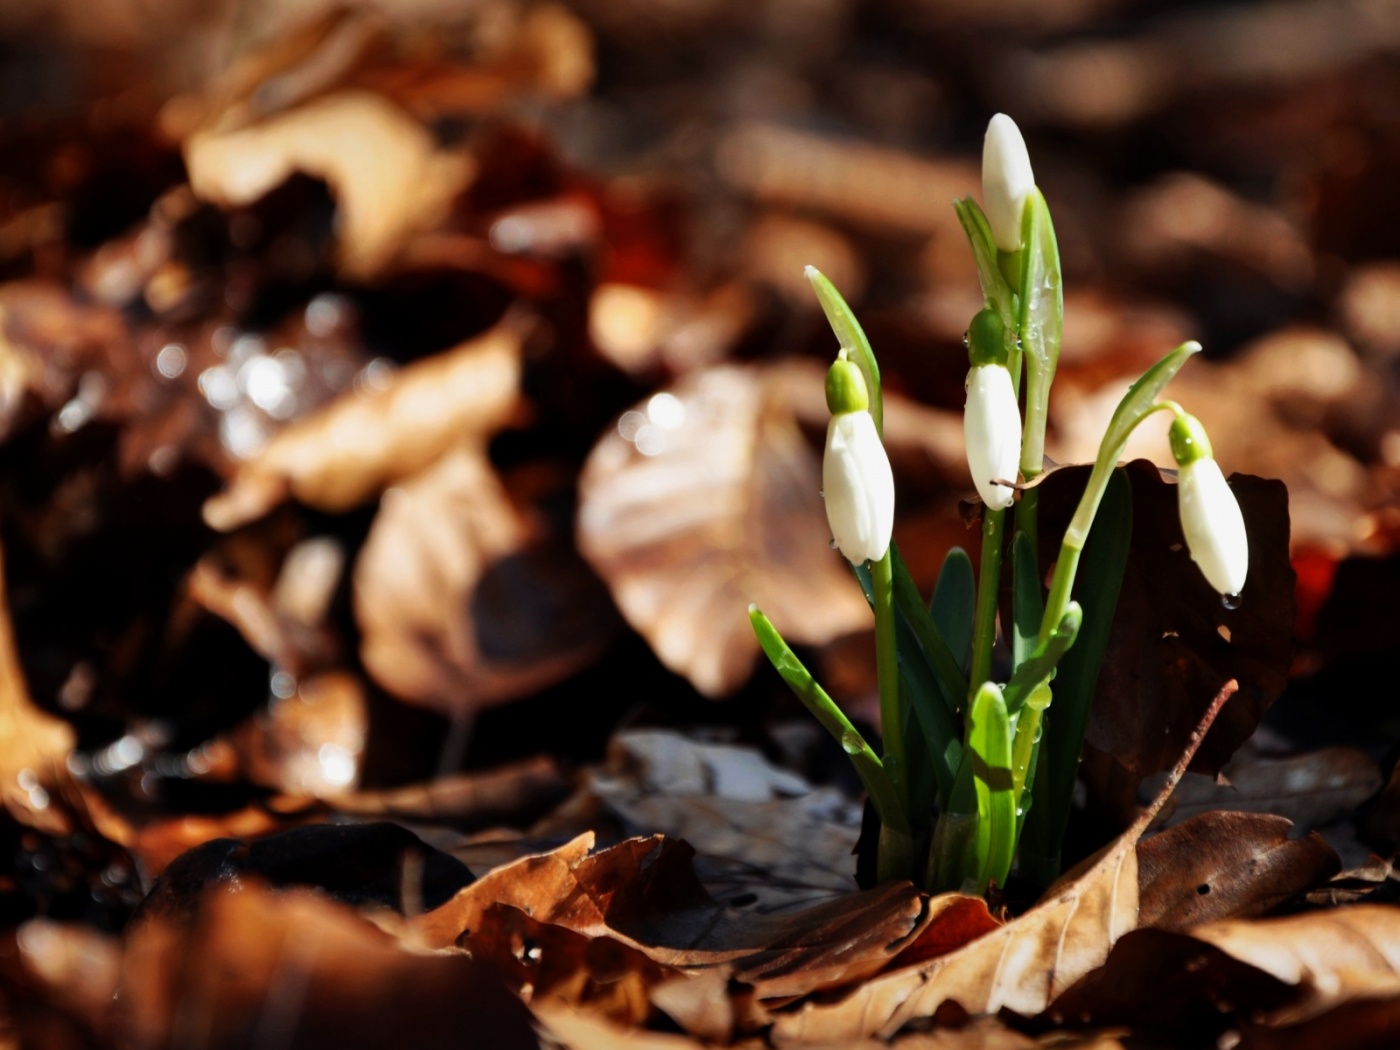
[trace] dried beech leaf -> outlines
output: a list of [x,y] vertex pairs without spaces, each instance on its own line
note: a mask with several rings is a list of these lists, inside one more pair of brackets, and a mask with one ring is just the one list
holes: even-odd
[[545,811],[568,795],[571,783],[554,759],[547,756],[539,756],[525,761],[485,771],[441,777],[425,783],[378,790],[364,790],[337,796],[334,807],[338,813],[408,822],[448,824],[456,828],[477,828],[526,823],[529,817]]
[[516,409],[521,369],[521,336],[513,324],[503,324],[446,352],[405,367],[390,379],[387,388],[371,393],[354,392],[342,396],[322,410],[281,430],[262,453],[239,468],[228,488],[205,503],[204,518],[213,527],[226,532],[262,516],[289,496],[322,510],[342,511],[361,503],[398,478],[413,475],[468,436],[485,437],[507,420]]
[[738,980],[753,985],[759,997],[787,998],[857,981],[883,968],[928,920],[924,896],[907,883],[890,883],[797,912],[780,915],[757,915],[720,906],[700,886],[691,867],[692,849],[660,838],[634,839],[590,855],[591,833],[547,855],[528,857],[492,871],[437,910],[424,915],[414,925],[429,948],[468,943],[487,910],[502,905],[523,911],[539,922],[559,926],[587,936],[609,938],[635,949],[663,967],[692,971],[728,964]]
[[1170,820],[1174,823],[1196,815],[1224,809],[1246,812],[1277,814],[1304,828],[1321,827],[1346,816],[1379,791],[1383,783],[1380,769],[1373,757],[1356,748],[1334,747],[1287,757],[1265,757],[1247,753],[1238,756],[1222,769],[1224,784],[1205,776],[1187,775],[1174,796]]
[[[1151,462],[1135,461],[1126,467],[1132,484],[1133,532],[1129,559],[1087,729],[1085,741],[1134,773],[1145,775],[1172,768],[1200,720],[1206,701],[1230,678],[1241,686],[1200,748],[1195,768],[1202,772],[1217,772],[1252,732],[1285,683],[1293,651],[1294,574],[1289,561],[1287,494],[1281,483],[1235,474],[1231,483],[1244,515],[1250,538],[1250,574],[1239,609],[1227,609],[1190,559],[1180,529],[1175,488]],[[1083,489],[1088,467],[1071,467],[1053,471],[1041,486],[1042,562],[1048,565],[1056,553],[1048,545],[1059,537]]]
[[1116,940],[1138,925],[1137,841],[1179,779],[1209,725],[1235,689],[1230,682],[1216,696],[1162,794],[1122,836],[1050,888],[1040,902],[1028,912],[960,948],[914,966],[891,969],[865,982],[846,997],[831,1003],[811,1003],[777,1018],[773,1032],[777,1045],[892,1036],[914,1018],[930,1017],[950,999],[969,1015],[986,1014],[1005,1009],[1034,1016],[1076,981],[1103,963]]
[[1400,997],[1400,911],[1384,905],[1361,904],[1276,919],[1224,921],[1193,929],[1191,936],[1298,989],[1298,1000],[1269,1017],[1270,1023],[1289,1023],[1312,1017],[1355,999]]
[[291,696],[274,698],[266,707],[232,733],[232,745],[239,757],[242,770],[250,781],[288,795],[321,798],[338,797],[357,785],[370,721],[361,681],[346,672],[329,672],[302,679]]
[[85,925],[60,923],[45,919],[32,919],[15,930],[15,941],[21,966],[43,989],[59,1008],[80,1018],[95,1033],[109,1036],[114,1012],[114,997],[120,979],[121,949],[117,940]]
[[587,665],[611,637],[613,625],[598,584],[573,553],[551,537],[539,538],[512,505],[482,452],[465,445],[386,496],[354,570],[355,616],[362,632],[361,657],[375,680],[399,697],[452,715],[527,695]]
[[752,911],[790,910],[849,890],[861,810],[835,787],[814,787],[792,771],[773,766],[754,748],[693,740],[669,730],[633,730],[614,734],[605,768],[588,773],[579,799],[590,798],[617,821],[625,834],[660,833],[685,840],[698,851],[697,871],[710,893],[722,900],[745,899]]
[[[7,811],[17,822],[50,834],[62,835],[72,832],[72,821],[55,796],[71,782],[66,763],[77,739],[72,726],[37,707],[31,698],[16,649],[7,593],[0,587],[0,796]],[[0,579],[4,578],[4,562],[0,554]]]
[[1324,882],[1340,869],[1340,859],[1317,833],[1290,839],[1291,821],[1276,815],[1209,811],[1143,841],[1138,848],[1140,925],[1182,931],[1216,920],[1257,915]]
[[208,128],[195,132],[183,146],[191,185],[198,196],[228,209],[253,203],[298,172],[326,181],[336,199],[341,265],[348,275],[364,279],[381,271],[411,234],[440,223],[454,198],[470,183],[474,165],[465,155],[441,152],[427,129],[388,99],[365,91],[346,91],[309,101],[302,106],[247,127],[230,130]]
[[536,1047],[527,1010],[486,965],[459,955],[426,955],[408,952],[351,910],[304,889],[272,893],[252,881],[236,889],[216,890],[202,899],[193,920],[153,918],[138,925],[129,936],[119,997],[123,1004],[123,1045],[150,1047],[197,1045],[226,1050],[267,1046],[273,1037],[287,1046],[458,1048]]
[[622,613],[668,667],[686,676],[705,695],[720,697],[747,679],[759,649],[744,611],[751,602],[759,604],[790,641],[818,644],[869,624],[870,613],[841,558],[828,549],[829,533],[821,501],[818,462],[793,418],[792,372],[752,367],[720,367],[693,374],[626,414],[593,448],[580,480],[578,546],[609,586]]

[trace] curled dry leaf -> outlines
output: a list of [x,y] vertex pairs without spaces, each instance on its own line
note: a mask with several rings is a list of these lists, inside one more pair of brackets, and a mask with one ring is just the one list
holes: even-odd
[[1257,915],[1324,882],[1340,870],[1340,859],[1317,833],[1291,839],[1292,823],[1281,816],[1216,811],[1201,814],[1143,841],[1138,846],[1140,925],[1182,931],[1217,920]]
[[554,537],[539,534],[512,506],[501,484],[480,450],[463,445],[426,471],[387,494],[354,570],[354,612],[362,632],[361,657],[372,676],[396,696],[452,715],[524,696],[589,664],[612,635],[613,622],[598,584],[578,559]]
[[990,1014],[1004,1008],[1026,1015],[1035,1015],[1085,974],[1102,965],[1114,943],[1138,924],[1137,841],[1180,778],[1210,724],[1235,689],[1233,681],[1217,693],[1161,795],[1123,835],[1050,888],[1040,902],[1028,912],[960,948],[912,966],[893,968],[867,981],[843,999],[828,1003],[810,1003],[777,1018],[772,1034],[779,1045],[892,1036],[913,1019],[930,1017],[950,999],[969,1014]]
[[623,415],[592,451],[580,479],[579,548],[605,580],[624,616],[647,640],[662,662],[709,696],[722,696],[746,679],[759,650],[744,610],[756,602],[793,642],[818,644],[869,624],[871,615],[841,559],[828,549],[829,534],[821,502],[818,463],[795,420],[789,383],[804,383],[806,373],[730,365],[694,374]]
[[1269,1016],[1269,1024],[1291,1023],[1314,1017],[1347,1002],[1365,998],[1400,998],[1400,911],[1388,906],[1362,904],[1276,919],[1251,921],[1235,920],[1211,924],[1191,931],[1192,937],[1262,971],[1296,989],[1297,999]]
[[386,789],[351,792],[337,797],[334,804],[338,813],[408,822],[449,824],[456,828],[483,828],[509,824],[521,825],[528,816],[539,814],[568,795],[570,783],[556,762],[548,756],[538,756],[525,761],[485,771],[436,778],[430,782]]
[[455,1048],[536,1048],[528,1011],[487,966],[459,955],[411,954],[350,909],[304,889],[272,893],[251,880],[237,889],[216,889],[202,898],[192,919],[154,917],[135,926],[128,936],[119,996],[124,1005],[120,1034],[124,1045],[151,1047],[190,1045],[191,1040],[226,1050],[267,1046],[273,1039],[295,1046]]
[[319,412],[280,431],[261,454],[240,467],[226,490],[205,502],[204,515],[210,526],[226,532],[261,516],[289,496],[322,510],[341,511],[359,504],[396,479],[416,473],[468,436],[484,437],[506,422],[516,410],[521,370],[521,335],[514,323],[506,322],[444,353],[408,366],[391,377],[383,390],[347,393]]
[[214,127],[197,130],[183,145],[191,186],[199,197],[226,208],[252,204],[297,172],[324,180],[337,200],[341,266],[349,275],[363,279],[381,272],[410,234],[436,225],[471,179],[474,165],[466,155],[439,151],[429,131],[402,109],[378,94],[349,90],[312,100],[299,107],[247,127],[226,130]]
[[788,998],[857,981],[883,968],[928,921],[927,899],[908,883],[890,883],[797,912],[764,916],[721,906],[704,892],[691,867],[692,850],[683,844],[659,839],[633,839],[591,855],[592,834],[587,834],[549,854],[524,858],[488,873],[443,906],[419,918],[414,926],[428,947],[470,946],[487,910],[504,906],[526,913],[536,921],[593,937],[607,937],[638,951],[660,966],[690,972],[728,965],[735,979],[752,986],[758,998]]

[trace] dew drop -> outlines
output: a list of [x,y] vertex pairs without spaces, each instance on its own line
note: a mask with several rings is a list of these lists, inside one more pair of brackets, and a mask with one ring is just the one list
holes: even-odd
[[852,755],[858,754],[862,749],[862,738],[857,734],[853,732],[845,732],[841,738],[841,745],[843,749],[847,754]]
[[1241,606],[1242,602],[1241,594],[1224,594],[1221,599],[1222,605],[1226,610],[1236,610]]
[[840,548],[837,540],[833,537],[829,542],[829,545],[832,550],[836,550]]

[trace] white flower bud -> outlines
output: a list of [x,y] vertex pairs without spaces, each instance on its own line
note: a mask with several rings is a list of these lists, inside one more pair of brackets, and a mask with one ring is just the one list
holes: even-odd
[[1227,598],[1237,596],[1244,587],[1248,568],[1248,538],[1239,505],[1216,460],[1207,455],[1179,466],[1178,502],[1182,530],[1191,556],[1211,586]]
[[1014,489],[993,483],[998,480],[1013,481],[1017,479],[1022,435],[1020,412],[1008,369],[1002,364],[975,365],[968,373],[964,428],[967,457],[973,481],[986,506],[991,509],[1004,509],[1014,501]]
[[990,122],[985,136],[982,168],[983,206],[997,247],[1006,253],[1021,249],[1022,224],[1027,198],[1036,185],[1024,140],[1015,122],[1006,114],[996,114]]
[[823,462],[823,493],[829,525],[836,544],[844,556],[854,564],[881,559],[889,547],[894,517],[894,481],[888,458],[869,411],[861,410],[835,414],[830,419]]

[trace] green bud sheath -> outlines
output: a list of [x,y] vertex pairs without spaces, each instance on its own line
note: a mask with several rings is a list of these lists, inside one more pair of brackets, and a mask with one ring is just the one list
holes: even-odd
[[1180,468],[1199,460],[1213,458],[1213,450],[1205,429],[1196,417],[1184,412],[1177,415],[1170,426],[1169,439],[1173,455]]
[[1006,329],[998,314],[993,309],[984,309],[975,315],[969,327],[967,336],[970,364],[974,367],[982,365],[995,364],[1005,367],[1008,363],[1009,349]]
[[829,411],[833,416],[869,410],[869,399],[864,380],[858,366],[847,358],[844,349],[828,371],[826,379],[826,399]]

